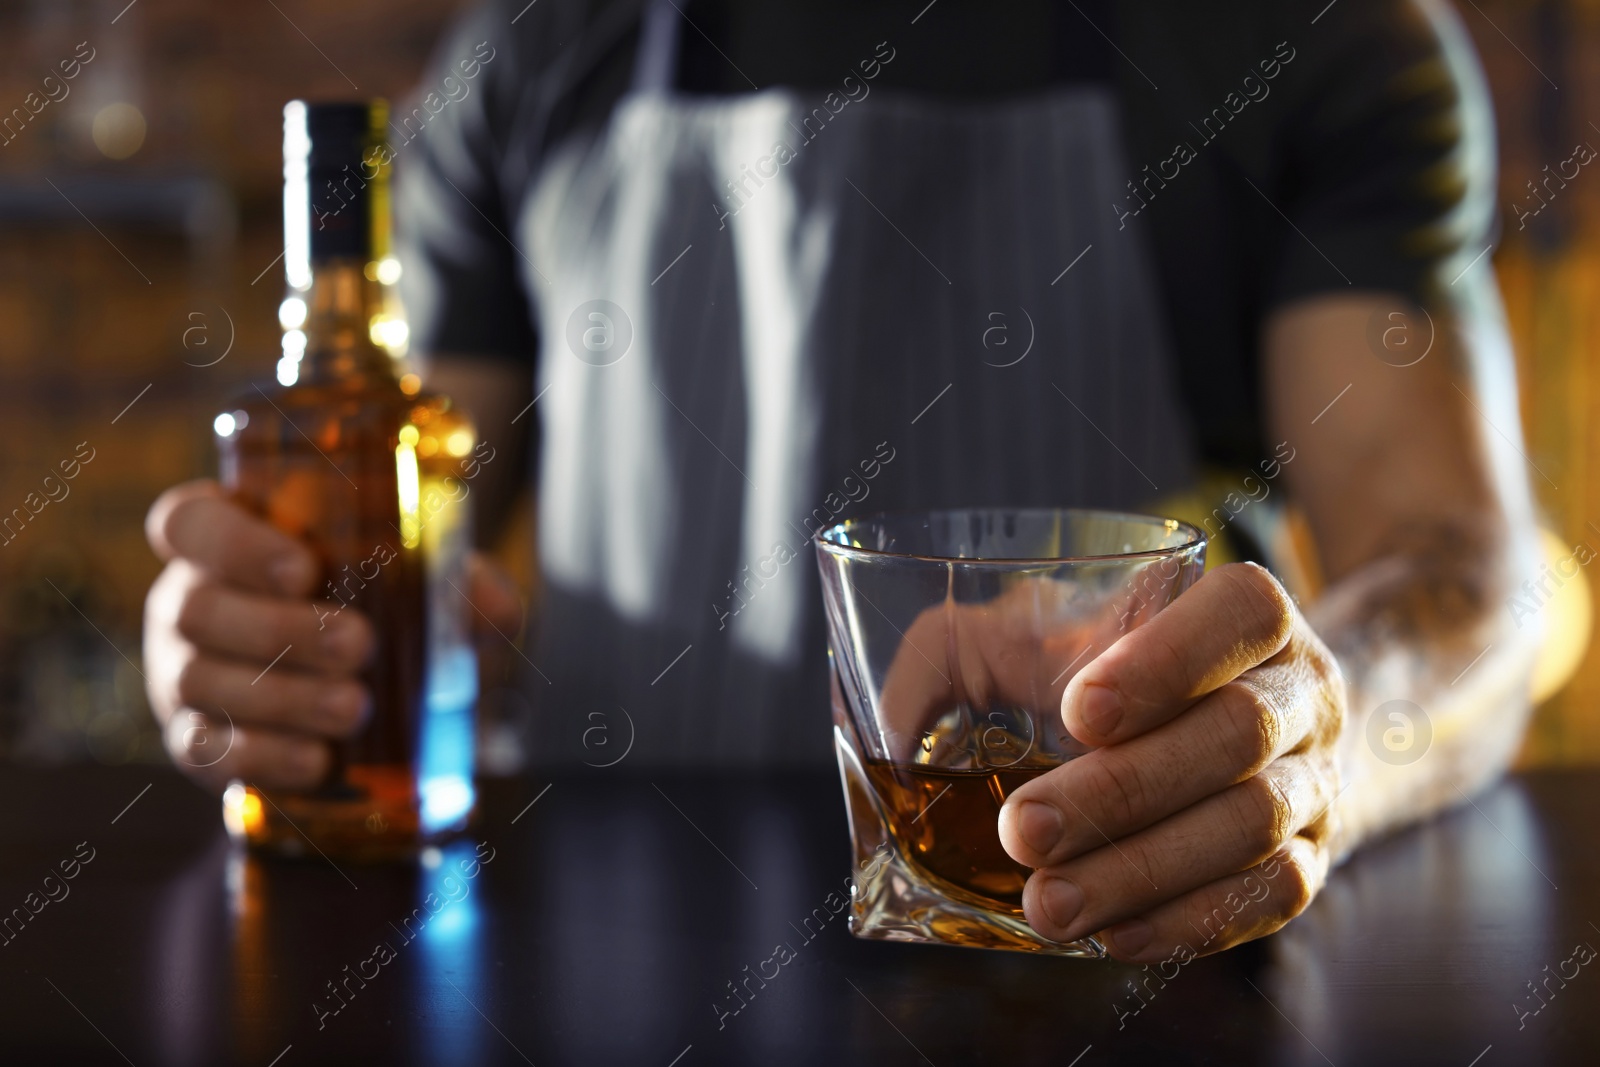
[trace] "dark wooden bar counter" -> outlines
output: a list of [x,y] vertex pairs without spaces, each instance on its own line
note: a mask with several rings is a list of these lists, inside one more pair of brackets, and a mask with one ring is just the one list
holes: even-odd
[[849,873],[839,786],[830,776],[626,775],[619,769],[485,784],[482,825],[427,866],[336,868],[327,860],[263,861],[234,852],[220,825],[217,802],[167,770],[123,768],[0,772],[0,1064],[246,1064],[285,1067],[316,1063],[673,1065],[725,1064],[1052,1064],[1081,1067],[1110,1063],[1499,1065],[1593,1063],[1600,1048],[1600,925],[1600,773],[1549,773],[1515,777],[1460,810],[1370,848],[1341,870],[1307,914],[1272,939],[1189,964],[1163,982],[1122,964],[856,941],[824,904]]

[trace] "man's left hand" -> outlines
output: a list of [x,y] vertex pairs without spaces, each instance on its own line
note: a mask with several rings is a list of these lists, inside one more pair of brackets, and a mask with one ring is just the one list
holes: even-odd
[[1029,924],[1045,937],[1066,942],[1099,932],[1114,958],[1143,963],[1214,952],[1275,931],[1306,908],[1327,877],[1341,780],[1337,752],[1345,717],[1345,685],[1338,664],[1278,582],[1254,563],[1215,568],[1157,616],[1124,636],[1076,675],[1062,694],[1061,715],[1070,734],[1097,749],[1029,781],[1007,799],[998,822],[1001,841],[1014,860],[1036,869],[1023,894]]

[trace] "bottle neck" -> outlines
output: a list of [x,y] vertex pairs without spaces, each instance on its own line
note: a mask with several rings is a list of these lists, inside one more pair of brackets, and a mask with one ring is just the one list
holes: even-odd
[[367,277],[365,257],[337,256],[316,259],[312,264],[312,282],[307,299],[306,347],[302,368],[302,378],[321,381],[352,378],[395,378],[393,359],[371,339],[371,324],[381,307],[380,285]]

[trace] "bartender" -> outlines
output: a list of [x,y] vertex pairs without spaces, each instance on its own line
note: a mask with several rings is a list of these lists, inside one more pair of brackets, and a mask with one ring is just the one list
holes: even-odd
[[[1156,509],[1218,467],[1243,471],[1277,497],[1226,511],[1233,551],[1257,560],[1216,567],[1168,610],[1083,667],[1062,699],[1066,729],[1099,749],[1018,789],[1000,814],[1001,842],[1035,873],[1023,900],[1031,925],[1054,939],[1101,931],[1116,958],[1158,961],[1247,884],[1271,887],[1209,950],[1268,934],[1307,907],[1333,866],[1374,836],[1458,802],[1502,773],[1521,739],[1538,626],[1515,626],[1501,604],[1531,570],[1535,541],[1508,342],[1489,257],[1495,227],[1492,125],[1481,73],[1456,15],[1436,0],[1348,0],[1320,14],[1278,3],[800,0],[507,0],[466,15],[395,128],[407,306],[429,386],[462,401],[502,456],[473,487],[491,528],[522,483],[536,492],[541,589],[529,652],[533,759],[575,762],[590,712],[626,707],[637,732],[629,765],[768,768],[822,764],[830,757],[825,643],[808,533],[845,511],[1008,504]],[[371,628],[351,609],[316,630],[312,555],[199,481],[170,489],[150,511],[149,540],[167,564],[147,599],[145,650],[151,702],[180,758],[192,719],[227,708],[237,731],[228,756],[195,777],[305,789],[328,769],[328,739],[358,728],[368,704],[356,675],[372,648]],[[1304,516],[1321,582],[1312,589],[1266,539],[1234,537],[1286,499]],[[1382,708],[1404,707],[1433,737],[1425,757],[1403,764],[1367,738]],[[520,626],[518,591],[482,564],[472,599],[506,633]],[[316,651],[261,675],[285,643]]]

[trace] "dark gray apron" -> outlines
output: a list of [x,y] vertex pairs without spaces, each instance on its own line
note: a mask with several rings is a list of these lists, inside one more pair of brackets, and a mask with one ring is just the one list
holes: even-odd
[[874,89],[769,90],[738,96],[691,96],[673,90],[680,15],[658,2],[646,17],[634,87],[599,130],[567,136],[551,153],[519,216],[517,240],[533,261],[542,350],[536,387],[540,393],[539,548],[545,584],[530,687],[536,708],[529,755],[534,761],[690,765],[821,763],[830,757],[826,659],[810,534],[822,523],[870,510],[990,504],[1137,507],[1188,485],[1194,449],[1172,385],[1159,298],[1147,250],[1111,209],[1130,174],[1109,88],[1075,86],[1005,103],[945,103]]

